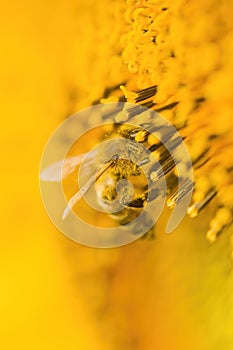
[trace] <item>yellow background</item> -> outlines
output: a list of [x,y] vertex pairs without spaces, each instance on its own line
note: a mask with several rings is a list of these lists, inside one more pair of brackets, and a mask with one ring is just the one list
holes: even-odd
[[78,78],[78,69],[82,69],[86,52],[77,52],[74,58],[73,42],[79,40],[76,28],[78,19],[83,10],[73,1],[21,1],[14,1],[1,3],[1,55],[0,60],[1,80],[1,202],[0,215],[1,219],[0,272],[1,281],[0,292],[0,349],[34,349],[141,349],[151,350],[184,349],[232,349],[233,339],[233,305],[230,248],[225,235],[216,245],[210,247],[202,233],[207,228],[203,214],[199,221],[185,220],[180,230],[168,237],[160,233],[155,241],[140,241],[120,249],[98,250],[79,246],[60,235],[50,222],[41,203],[38,178],[40,159],[45,144],[51,133],[69,111],[70,101],[68,90],[73,74]]
[[[69,50],[71,38],[69,34],[73,19],[70,7],[63,2],[51,1],[13,1],[1,3],[1,56],[0,60],[1,74],[1,206],[0,214],[1,220],[1,264],[0,311],[1,315],[0,334],[0,349],[73,349],[94,348],[93,343],[95,336],[86,321],[85,311],[74,297],[71,304],[72,293],[66,271],[66,267],[59,244],[58,234],[46,215],[40,199],[38,176],[41,153],[48,137],[65,115],[67,106],[65,87],[67,47]],[[86,332],[92,336],[84,339],[81,335]]]

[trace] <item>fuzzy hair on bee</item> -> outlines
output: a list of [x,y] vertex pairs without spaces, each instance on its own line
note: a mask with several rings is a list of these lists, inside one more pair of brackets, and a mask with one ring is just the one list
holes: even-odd
[[[68,201],[67,206],[63,212],[62,219],[65,220],[74,207],[87,193],[94,186],[99,205],[105,210],[112,209],[114,211],[109,213],[110,217],[117,221],[121,225],[125,225],[129,223],[141,213],[148,202],[153,201],[160,196],[160,190],[157,183],[163,174],[168,175],[175,166],[174,161],[161,142],[140,126],[139,128],[129,124],[115,123],[110,133],[103,133],[102,141],[114,140],[119,137],[122,140],[129,140],[129,143],[116,147],[116,153],[107,161],[99,165],[96,172],[88,175],[88,179]],[[58,182],[66,178],[70,174],[77,170],[80,165],[84,162],[84,171],[90,174],[89,167],[98,157],[98,152],[93,150],[88,153],[65,158],[45,168],[41,173],[41,179],[44,181]],[[160,167],[153,164],[151,154],[158,160]],[[149,184],[145,177],[144,172],[145,166],[148,170],[149,176]],[[127,185],[129,181],[133,185],[133,189]],[[150,220],[145,213],[144,220]],[[142,153],[141,148],[147,149]],[[138,226],[136,232],[141,230]],[[120,204],[120,210],[117,209]]]

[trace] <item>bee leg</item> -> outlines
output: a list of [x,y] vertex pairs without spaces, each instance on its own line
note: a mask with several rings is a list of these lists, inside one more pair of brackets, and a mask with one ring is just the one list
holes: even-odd
[[145,233],[140,239],[143,240],[152,240],[156,238],[156,230],[155,226],[156,225],[152,226],[152,228]]
[[146,198],[143,194],[142,196],[137,197],[131,201],[127,204],[127,207],[131,208],[140,209],[138,208],[143,208],[144,206],[145,200],[146,202]]
[[[138,220],[133,220],[129,222],[130,228],[131,233],[138,235],[144,232],[145,232],[145,227],[149,228],[152,227],[154,223],[152,217],[146,211],[142,211],[140,210],[137,216],[140,214],[140,219]],[[150,228],[149,230],[145,233],[147,234],[148,232],[148,235],[152,235],[152,232]]]

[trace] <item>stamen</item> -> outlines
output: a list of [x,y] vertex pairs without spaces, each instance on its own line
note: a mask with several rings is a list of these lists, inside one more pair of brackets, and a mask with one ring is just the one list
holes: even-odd
[[154,86],[153,86],[143,89],[138,92],[137,93],[137,97],[135,98],[135,102],[140,102],[154,96],[156,94],[157,90],[157,85],[156,85]]
[[205,208],[210,201],[215,197],[217,193],[216,190],[213,190],[209,192],[202,201],[194,203],[193,205],[188,208],[187,214],[192,218],[196,217],[201,210]]
[[167,201],[167,205],[169,208],[173,208],[178,204],[185,198],[188,193],[192,191],[194,187],[194,183],[190,180],[185,181],[180,187]]
[[158,166],[159,169],[155,171],[153,171],[150,175],[151,180],[154,182],[158,181],[161,178],[172,170],[176,165],[172,157],[170,157],[164,161],[161,165],[161,167]]

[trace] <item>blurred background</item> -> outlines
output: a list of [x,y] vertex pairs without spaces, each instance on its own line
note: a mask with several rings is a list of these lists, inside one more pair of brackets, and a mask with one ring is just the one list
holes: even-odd
[[[228,238],[233,229],[227,230],[214,246],[208,243],[202,233],[207,230],[212,211],[211,207],[196,220],[185,219],[181,226],[171,235],[165,235],[158,225],[155,240],[141,240],[121,248],[105,250],[88,248],[70,241],[55,229],[46,214],[41,201],[39,189],[39,174],[40,158],[47,140],[57,125],[67,116],[102,96],[106,82],[121,84],[128,73],[126,67],[119,68],[120,74],[114,76],[106,63],[110,53],[115,51],[114,42],[107,37],[112,25],[107,1],[100,2],[79,0],[19,1],[14,0],[0,4],[1,48],[0,60],[1,74],[1,210],[1,248],[0,267],[1,271],[0,302],[1,323],[0,328],[0,345],[3,350],[34,349],[103,349],[165,350],[169,349],[231,350],[233,342],[233,287],[231,251]],[[106,15],[108,25],[102,26]],[[121,10],[116,2],[117,12]]]

